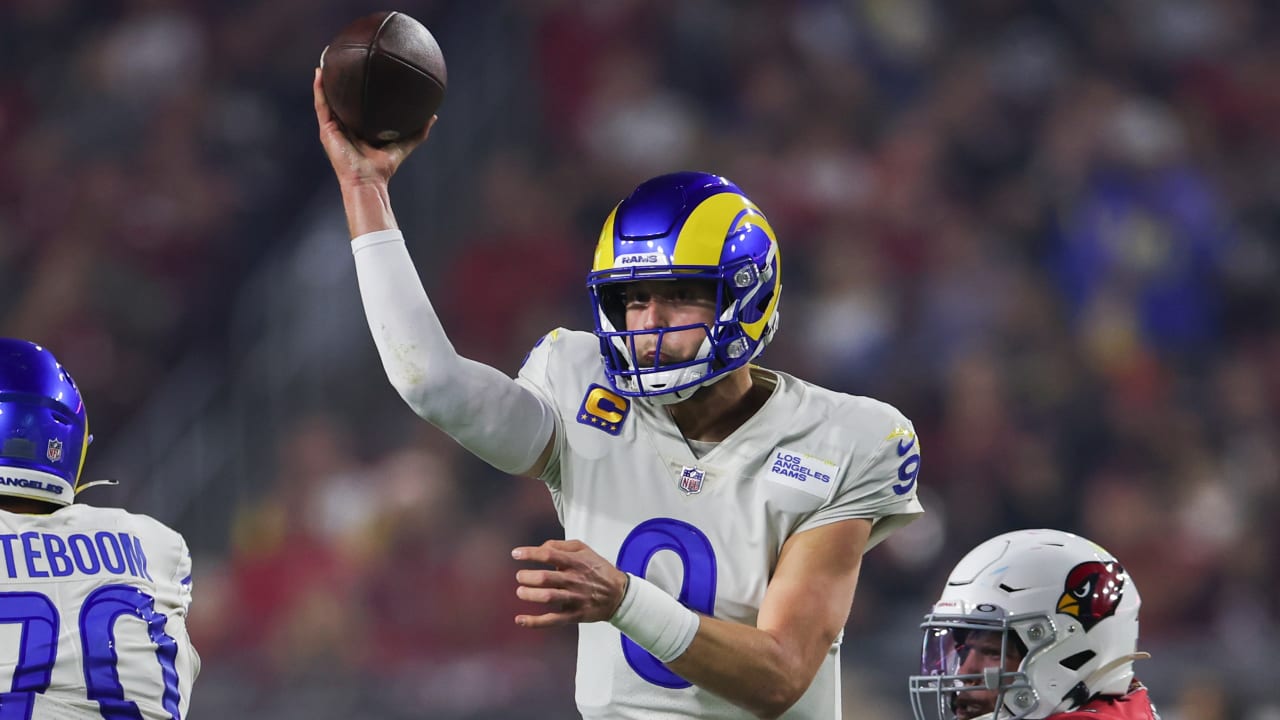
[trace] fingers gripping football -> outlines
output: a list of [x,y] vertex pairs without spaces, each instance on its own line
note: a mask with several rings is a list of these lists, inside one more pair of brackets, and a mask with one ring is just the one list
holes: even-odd
[[327,102],[321,86],[321,72],[318,67],[314,72],[313,83],[313,102],[317,118],[321,142],[341,185],[346,186],[372,182],[383,183],[389,181],[410,153],[426,139],[436,118],[432,117],[420,131],[397,142],[387,143],[376,147],[346,131],[337,120]]
[[512,551],[514,559],[551,565],[553,569],[523,569],[517,572],[517,598],[546,606],[551,612],[535,615],[520,615],[515,618],[516,623],[524,627],[538,628],[609,620],[620,604],[626,589],[627,576],[585,544],[576,540],[550,540],[537,547],[520,547]]

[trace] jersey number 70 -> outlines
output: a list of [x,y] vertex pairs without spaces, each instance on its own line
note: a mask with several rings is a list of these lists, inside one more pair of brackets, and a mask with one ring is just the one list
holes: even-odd
[[[115,622],[122,615],[131,615],[145,622],[150,639],[156,646],[156,658],[160,667],[164,688],[161,704],[173,720],[180,720],[178,678],[175,664],[177,649],[176,641],[163,631],[168,618],[154,609],[154,598],[134,587],[118,584],[98,588],[84,600],[78,619],[84,666],[83,671],[89,699],[97,701],[104,720],[142,720],[138,706],[125,698],[117,667],[114,633]],[[57,609],[47,596],[34,592],[2,592],[0,596],[0,624],[21,624],[20,648],[10,691],[0,694],[0,720],[31,720],[36,694],[46,692],[50,686],[57,653],[60,619]]]
[[[688,608],[708,616],[713,615],[716,592],[716,561],[714,551],[708,537],[695,527],[685,522],[669,518],[654,518],[641,523],[627,537],[621,545],[616,565],[621,570],[639,577],[645,577],[651,558],[659,551],[666,550],[674,552],[682,561],[684,573],[678,600]],[[686,688],[692,684],[671,671],[656,658],[623,634],[621,639],[623,654],[628,663],[641,678],[653,684],[672,689]]]

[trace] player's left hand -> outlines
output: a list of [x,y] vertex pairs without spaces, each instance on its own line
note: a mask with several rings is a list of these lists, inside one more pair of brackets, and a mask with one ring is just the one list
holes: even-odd
[[512,552],[512,557],[518,560],[549,564],[555,569],[522,569],[517,572],[517,596],[523,600],[548,605],[553,611],[540,615],[518,615],[514,621],[522,627],[541,628],[571,624],[604,621],[611,618],[622,601],[627,586],[627,576],[581,541],[575,540],[550,540],[537,547],[517,547]]

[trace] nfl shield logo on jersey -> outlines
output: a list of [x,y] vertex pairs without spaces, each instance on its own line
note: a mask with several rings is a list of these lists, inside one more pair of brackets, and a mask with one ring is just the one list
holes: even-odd
[[48,441],[47,452],[46,454],[49,461],[53,462],[57,462],[61,460],[63,456],[63,445],[62,441],[55,439],[51,439]]
[[695,467],[687,466],[683,466],[680,479],[680,488],[685,494],[690,495],[698,493],[701,491],[706,472]]

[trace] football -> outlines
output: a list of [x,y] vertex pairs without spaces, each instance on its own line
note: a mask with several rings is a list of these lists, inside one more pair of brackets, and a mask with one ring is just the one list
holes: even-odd
[[349,132],[372,144],[383,144],[411,136],[423,128],[438,109],[443,99],[447,82],[445,59],[436,40],[421,23],[404,13],[383,11],[359,18],[341,30],[321,55],[322,86],[326,100],[337,119]]

